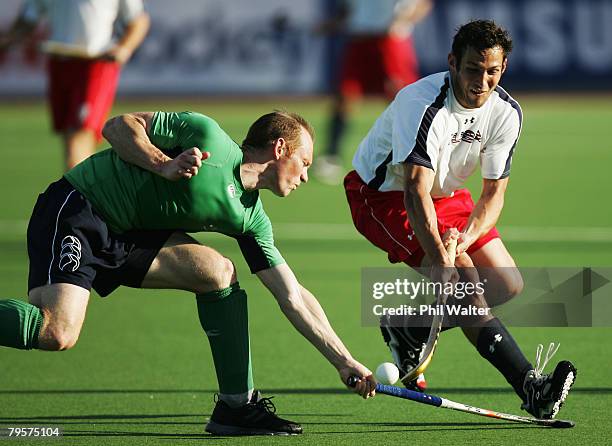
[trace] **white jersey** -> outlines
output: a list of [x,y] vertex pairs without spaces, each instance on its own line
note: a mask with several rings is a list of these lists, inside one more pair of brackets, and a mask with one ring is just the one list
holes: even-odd
[[482,177],[486,179],[501,179],[509,176],[513,153],[520,135],[522,123],[522,112],[518,103],[499,85],[481,108],[467,109],[461,106],[455,98],[448,71],[428,76],[402,89],[378,119],[360,145],[353,159],[353,166],[361,178],[369,187],[382,191],[404,191],[404,175],[406,163],[421,165],[434,170],[435,178],[431,194],[434,198],[452,196],[475,170],[480,165]]
[[43,45],[43,49],[48,52],[54,54],[84,57],[96,57],[104,53],[114,45],[113,32],[115,22],[119,21],[123,24],[128,24],[144,12],[143,0],[27,0],[22,15],[23,19],[29,22],[37,22],[46,17],[50,24],[51,35]]
[[385,34],[392,22],[397,12],[406,8],[415,8],[418,0],[345,0],[349,8],[349,16],[347,26],[348,31],[353,34]]

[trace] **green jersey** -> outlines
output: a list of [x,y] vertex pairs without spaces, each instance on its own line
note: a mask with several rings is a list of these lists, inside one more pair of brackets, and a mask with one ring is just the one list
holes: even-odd
[[210,153],[209,159],[204,160],[198,174],[190,179],[170,181],[139,167],[122,161],[115,151],[110,149],[95,154],[65,174],[65,178],[92,203],[93,207],[104,219],[111,230],[118,233],[129,231],[166,229],[193,232],[207,231],[218,232],[236,238],[251,270],[255,272],[283,263],[283,259],[274,245],[271,223],[263,208],[258,191],[245,191],[240,178],[240,169],[243,153],[239,146],[226,134],[214,120],[201,114],[189,112],[175,113],[156,112],[153,118],[149,136],[152,143],[169,156],[173,157],[193,146]]

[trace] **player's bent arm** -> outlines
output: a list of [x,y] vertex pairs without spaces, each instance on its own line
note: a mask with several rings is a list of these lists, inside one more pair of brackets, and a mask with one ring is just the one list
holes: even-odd
[[435,175],[434,171],[426,167],[412,164],[406,164],[404,183],[404,202],[410,223],[421,246],[426,254],[431,260],[432,264],[452,266],[452,262],[447,253],[439,234],[438,229],[436,213],[432,198],[430,193],[432,188]]
[[133,53],[141,44],[148,32],[150,27],[150,17],[145,11],[128,23],[118,43],[109,53],[118,63],[125,64],[131,57]]
[[460,242],[457,248],[457,254],[464,252],[473,243],[493,228],[497,222],[503,208],[504,203],[505,193],[509,179],[509,177],[497,180],[484,179],[481,195],[474,208],[468,220],[468,222],[460,238]]
[[405,37],[405,30],[406,28],[419,22],[425,18],[430,12],[433,6],[432,0],[418,0],[415,2],[400,2],[396,11],[393,19],[389,27],[389,33],[402,36],[403,34]]
[[299,284],[294,274],[287,264],[282,264],[256,273],[258,277],[274,296],[278,303],[281,310],[295,328],[314,346],[320,351],[323,355],[338,371],[344,384],[349,376],[354,375],[367,379],[360,382],[359,393],[364,397],[373,396],[375,383],[371,376],[371,372],[355,360],[332,328],[322,308],[316,298],[307,290]]
[[105,123],[102,133],[119,157],[126,162],[133,164],[170,180],[177,180],[183,178],[190,178],[197,173],[202,161],[206,156],[197,148],[188,149],[173,159],[166,155],[152,143],[148,135],[151,128],[154,112],[137,112],[117,116],[110,119]]
[[129,163],[134,164],[142,168],[159,174],[164,163],[171,159],[155,146],[151,142],[148,135],[148,129],[150,129],[154,113],[150,112],[139,112],[116,116],[108,120],[103,127],[102,134],[106,140],[110,143],[114,151],[118,154],[120,158]]

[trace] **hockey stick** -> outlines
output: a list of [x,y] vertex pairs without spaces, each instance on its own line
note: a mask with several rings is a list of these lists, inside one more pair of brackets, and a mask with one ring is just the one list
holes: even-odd
[[[456,402],[439,397],[395,386],[382,384],[378,383],[375,388],[376,392],[429,405],[463,412],[486,417],[526,424],[530,424],[547,427],[558,428],[571,428],[575,426],[575,422],[570,420],[542,419],[535,418],[504,413],[480,408]],[[358,377],[350,376],[347,381],[348,387],[354,387],[358,381]]]

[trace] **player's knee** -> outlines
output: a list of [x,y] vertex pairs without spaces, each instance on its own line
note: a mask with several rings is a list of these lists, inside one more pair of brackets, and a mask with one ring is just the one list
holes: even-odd
[[232,261],[225,257],[221,257],[219,261],[216,266],[211,282],[207,285],[215,290],[219,290],[227,288],[233,283],[237,280],[237,276],[235,267]]
[[517,268],[503,267],[494,269],[495,275],[488,274],[487,276],[488,280],[486,286],[486,291],[487,301],[491,307],[495,307],[504,304],[516,296],[522,293],[524,286],[524,282],[522,276]]
[[43,350],[56,351],[64,351],[70,349],[75,346],[78,340],[79,334],[73,330],[59,329],[50,329],[41,335],[39,342],[39,348]]
[[519,271],[515,268],[508,268],[504,275],[504,293],[507,299],[510,299],[518,295],[523,291],[524,287],[524,282],[522,276]]

